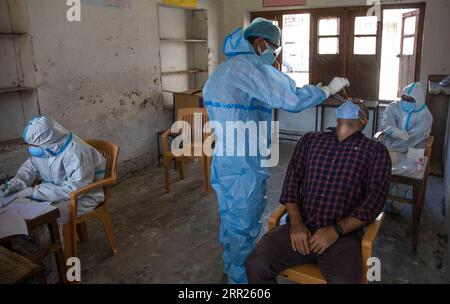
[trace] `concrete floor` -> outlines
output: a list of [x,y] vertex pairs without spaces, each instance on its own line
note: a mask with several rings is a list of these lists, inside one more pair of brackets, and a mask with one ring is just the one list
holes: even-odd
[[[151,167],[129,176],[113,189],[111,208],[111,215],[118,246],[118,253],[112,257],[101,225],[95,221],[88,224],[90,240],[79,245],[79,254],[82,264],[82,282],[88,283],[227,283],[222,271],[222,251],[218,240],[219,218],[214,194],[204,194],[202,186],[201,163],[190,163],[186,169],[186,180],[177,181],[177,173],[172,171],[172,191],[169,195],[164,192],[162,168]],[[420,230],[418,255],[412,255],[410,248],[410,207],[406,208],[401,215],[387,217],[376,243],[374,256],[380,258],[382,265],[382,283],[446,283],[446,269],[447,239],[443,201],[442,179],[431,177],[429,185],[425,209]],[[272,170],[272,175],[268,184],[268,205],[263,218],[263,233],[267,228],[267,218],[277,206],[285,173],[294,145],[284,144],[281,150],[281,164]]]

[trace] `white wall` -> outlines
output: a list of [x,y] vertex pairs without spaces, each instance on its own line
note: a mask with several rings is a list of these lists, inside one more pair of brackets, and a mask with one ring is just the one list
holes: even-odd
[[433,74],[441,74],[445,75],[450,74],[450,41],[449,37],[450,21],[450,0],[427,0],[424,33],[423,53],[421,72],[421,80],[424,84],[428,79],[428,75]]
[[[68,22],[66,18],[66,1],[56,0],[25,0],[34,52],[35,72],[39,98],[42,114],[52,117],[83,138],[103,138],[117,143],[121,148],[119,160],[121,167],[126,171],[137,169],[145,165],[156,162],[156,132],[169,128],[171,112],[162,108],[157,9],[160,0],[130,0],[130,8],[121,8],[91,4],[82,4],[81,22]],[[213,68],[218,65],[219,41],[219,28],[221,0],[200,0],[198,7],[208,9],[209,41],[209,63]],[[15,174],[19,161],[12,163],[12,159],[17,157],[17,153],[13,151],[0,151],[1,166],[0,175]],[[84,1],[93,3],[97,1]]]

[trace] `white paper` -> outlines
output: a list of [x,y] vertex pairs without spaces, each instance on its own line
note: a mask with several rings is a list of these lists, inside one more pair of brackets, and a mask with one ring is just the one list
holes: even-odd
[[0,207],[3,207],[7,205],[16,198],[15,195],[5,196],[4,192],[1,189],[0,192]]
[[417,161],[424,158],[425,150],[426,149],[417,149],[411,148],[408,150],[407,159]]
[[8,211],[16,211],[26,220],[30,220],[35,218],[43,213],[51,204],[51,202],[39,202],[35,201],[25,198],[20,198],[15,200],[10,204],[6,207],[1,209],[0,210],[5,209]]
[[28,235],[28,231],[26,223],[22,216],[17,211],[13,211],[0,209],[0,239],[10,236],[19,235]]

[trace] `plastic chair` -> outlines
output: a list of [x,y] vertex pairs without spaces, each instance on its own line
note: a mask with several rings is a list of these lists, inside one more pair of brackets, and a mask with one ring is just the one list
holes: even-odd
[[[300,284],[327,284],[326,280],[320,271],[319,266],[315,263],[309,263],[285,270],[279,274],[293,281]],[[372,257],[373,243],[380,229],[385,217],[384,213],[381,213],[375,221],[375,222],[368,226],[364,234],[361,246],[362,246],[362,260],[363,270],[361,282],[364,284],[368,284],[367,275],[368,268],[367,263],[368,259]],[[279,206],[273,213],[269,219],[269,223],[268,226],[269,232],[279,226],[281,218],[287,213],[287,209],[283,206]]]
[[[184,161],[197,158],[201,158],[203,163],[204,187],[206,193],[211,192],[210,180],[211,157],[206,155],[203,149],[204,141],[212,134],[204,132],[204,126],[208,120],[208,115],[206,109],[202,108],[184,108],[179,110],[178,115],[179,121],[184,121],[188,123],[190,127],[190,133],[186,132],[191,138],[190,147],[189,146],[190,155],[175,156],[170,149],[169,141],[169,137],[173,137],[175,135],[181,134],[181,132],[173,133],[170,129],[164,132],[162,136],[164,177],[165,179],[165,186],[166,192],[170,192],[170,178],[169,169],[171,160],[175,160],[177,162],[179,170],[179,176],[180,180],[184,179]],[[200,138],[202,142],[194,142],[195,138]]]
[[[110,142],[99,140],[87,140],[86,142],[100,152],[107,159],[105,178],[97,181],[85,187],[71,193],[70,212],[70,222],[64,225],[63,229],[64,243],[64,252],[65,258],[73,257],[77,257],[77,243],[76,232],[79,236],[81,242],[88,239],[86,221],[96,218],[102,221],[109,245],[113,254],[117,252],[114,234],[113,234],[111,221],[108,209],[108,205],[110,196],[110,187],[117,183],[116,166],[119,150],[118,146]],[[104,202],[98,205],[92,212],[78,217],[77,212],[78,198],[82,195],[90,192],[99,188],[103,188],[105,197]]]

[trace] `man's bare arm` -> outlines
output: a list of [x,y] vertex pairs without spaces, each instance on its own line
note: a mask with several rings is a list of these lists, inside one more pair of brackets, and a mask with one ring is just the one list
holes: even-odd
[[310,254],[309,238],[311,237],[311,233],[305,225],[302,218],[299,206],[295,203],[286,203],[285,206],[287,209],[290,221],[291,226],[290,233],[291,245],[293,250],[301,254],[305,255]]

